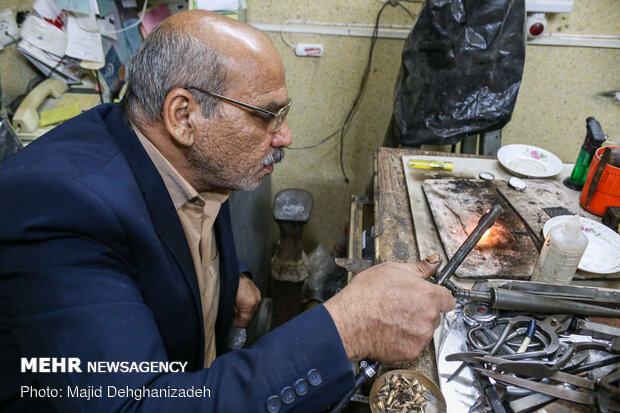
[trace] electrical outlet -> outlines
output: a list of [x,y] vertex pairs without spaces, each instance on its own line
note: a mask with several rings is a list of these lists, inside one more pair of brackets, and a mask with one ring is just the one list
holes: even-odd
[[0,12],[0,44],[7,45],[17,41],[19,37],[19,30],[16,23],[14,16],[10,9],[5,9]]

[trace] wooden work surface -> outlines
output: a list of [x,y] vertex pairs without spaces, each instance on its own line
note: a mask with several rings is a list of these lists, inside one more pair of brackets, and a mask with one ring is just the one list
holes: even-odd
[[[402,155],[429,155],[446,156],[446,153],[390,148],[378,148],[375,159],[374,174],[374,212],[375,234],[375,262],[379,263],[388,261],[401,262],[414,262],[420,260],[414,234],[413,222],[402,160]],[[383,366],[388,370],[395,368],[408,368],[426,376],[439,385],[435,359],[435,352],[433,346],[429,344],[417,359],[395,365]],[[452,156],[470,158],[489,158],[475,155],[448,154]]]
[[454,154],[448,154],[441,152],[435,152],[388,148],[379,148],[375,160],[374,192],[375,222],[375,255],[377,263],[388,261],[405,262],[416,261],[420,259],[414,234],[413,222],[407,190],[407,185],[403,171],[402,160],[402,155],[428,155],[470,158],[492,158],[474,155]]
[[[374,213],[375,235],[375,262],[379,263],[388,261],[403,262],[412,262],[420,259],[416,242],[413,220],[402,159],[402,155],[455,157],[460,158],[471,158],[492,159],[494,158],[474,155],[457,154],[390,148],[379,148],[375,157],[374,172]],[[426,376],[435,382],[439,382],[436,368],[435,353],[433,346],[429,344],[417,359],[395,365],[383,366],[384,370],[391,370],[395,368],[408,368]],[[588,410],[582,406],[558,400],[547,407],[557,407],[560,411],[583,412]],[[616,282],[608,287],[617,288]],[[609,285],[601,284],[600,287]]]
[[[388,261],[401,262],[414,262],[420,259],[414,235],[413,221],[409,201],[406,182],[402,164],[402,155],[414,155],[418,154],[431,155],[446,155],[445,153],[418,151],[390,148],[379,148],[375,160],[374,193],[375,237],[375,262],[379,263]],[[417,359],[396,365],[383,366],[389,370],[395,368],[408,368],[426,376],[438,384],[439,383],[433,346],[428,345]],[[465,157],[478,157],[474,155],[455,155]]]

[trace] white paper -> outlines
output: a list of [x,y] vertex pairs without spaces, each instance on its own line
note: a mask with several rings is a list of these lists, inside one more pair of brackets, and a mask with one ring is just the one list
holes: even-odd
[[90,13],[94,15],[99,15],[99,7],[97,1],[98,0],[90,0]]
[[122,2],[121,2],[124,8],[128,8],[137,7],[137,1],[135,0],[122,0]]
[[74,20],[81,29],[88,32],[98,32],[98,26],[96,16],[92,13],[88,15],[82,14],[78,14],[76,13],[73,17]]
[[57,56],[64,56],[67,43],[67,37],[65,33],[55,26],[33,15],[29,15],[22,25],[21,32],[21,37],[35,46],[41,49],[49,52]]
[[69,56],[79,59],[87,60],[97,62],[104,62],[101,34],[89,32],[82,29],[78,26],[76,17],[69,16],[67,23],[67,47],[65,53]]
[[55,21],[61,13],[63,11],[57,7],[55,0],[36,0],[33,5],[33,9],[43,17],[51,20]]
[[[18,49],[36,66],[46,75],[51,75],[62,79],[65,81],[79,82],[78,71],[74,70],[75,62],[73,59],[65,57],[59,65],[59,63],[61,58],[50,54],[36,47],[26,40],[22,40],[18,45]],[[55,68],[55,72],[51,73],[53,68]],[[64,75],[59,77],[58,73]]]
[[117,39],[116,33],[113,32],[116,30],[115,23],[116,19],[117,21],[117,16],[115,16],[116,12],[113,12],[103,18],[97,18],[98,29],[102,35],[112,39]]
[[237,10],[239,7],[238,0],[196,0],[196,9],[215,11],[228,10]]

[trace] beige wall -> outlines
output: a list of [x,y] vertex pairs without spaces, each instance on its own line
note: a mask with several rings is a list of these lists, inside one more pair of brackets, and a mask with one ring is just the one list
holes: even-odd
[[[512,121],[503,130],[503,144],[524,143],[537,145],[555,152],[564,162],[574,162],[579,146],[585,135],[585,118],[595,116],[611,139],[620,142],[620,103],[599,95],[604,91],[620,90],[620,51],[616,49],[528,46],[523,82]],[[311,191],[315,197],[313,213],[305,233],[306,249],[322,242],[328,249],[334,245],[348,221],[350,195],[363,195],[372,178],[373,154],[383,140],[392,111],[392,94],[399,67],[404,40],[379,39],[375,49],[371,74],[361,104],[345,138],[344,164],[351,182],[345,185],[340,170],[337,137],[314,150],[288,151],[284,162],[277,167],[273,179],[274,194],[281,189],[297,187]],[[289,92],[295,103],[288,120],[294,136],[293,147],[311,145],[339,128],[357,90],[366,61],[370,39],[321,35],[285,34],[290,43],[322,43],[326,54],[320,58],[295,57],[293,50],[284,44],[278,33],[269,33],[286,66]],[[289,19],[300,19],[328,22],[373,23],[381,4],[374,0],[320,0],[314,1],[248,0],[248,21],[259,23],[281,23]],[[576,0],[573,13],[552,15],[550,19],[550,31],[574,34],[620,34],[620,0]],[[381,24],[410,24],[412,19],[401,9],[388,7],[382,17]],[[405,3],[413,12],[419,12],[421,3]]]

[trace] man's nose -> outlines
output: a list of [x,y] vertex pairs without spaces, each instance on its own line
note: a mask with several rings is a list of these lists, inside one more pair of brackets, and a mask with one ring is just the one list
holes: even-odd
[[291,145],[292,141],[292,135],[286,119],[274,134],[272,142],[272,147],[287,147]]

